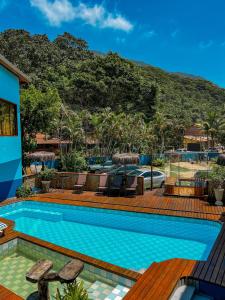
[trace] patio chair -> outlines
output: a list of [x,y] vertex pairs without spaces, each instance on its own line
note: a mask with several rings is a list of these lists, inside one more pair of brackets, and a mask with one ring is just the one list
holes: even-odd
[[99,184],[97,191],[97,192],[101,193],[108,192],[109,188],[109,177],[106,173],[105,175],[100,175]]
[[136,194],[137,184],[137,176],[127,176],[126,184],[125,188],[125,192],[126,194],[131,193]]
[[4,230],[8,227],[5,223],[1,223],[0,221],[0,237],[4,236]]
[[78,177],[76,184],[74,186],[74,191],[78,193],[82,193],[86,182],[87,174],[79,174]]
[[110,180],[110,187],[109,189],[110,193],[113,192],[119,192],[120,195],[120,193],[122,188],[123,182],[123,175],[115,175],[111,177]]

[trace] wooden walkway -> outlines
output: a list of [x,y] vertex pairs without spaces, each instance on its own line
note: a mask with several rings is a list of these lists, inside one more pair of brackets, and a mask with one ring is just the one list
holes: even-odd
[[[26,235],[12,230],[13,222],[9,223],[9,227],[6,232],[6,236],[0,240],[0,244],[12,238],[18,237],[48,248],[85,261],[98,267],[130,278],[136,280],[136,283],[125,297],[124,300],[159,300],[165,300],[169,298],[180,279],[188,277],[198,280],[202,280],[224,286],[225,280],[225,224],[209,257],[206,262],[198,262],[193,260],[179,259],[173,259],[158,263],[153,263],[146,271],[143,275],[135,272],[118,267],[52,244]],[[218,221],[225,219],[222,215],[225,211],[225,207],[215,207],[202,200],[191,198],[164,197],[159,190],[145,193],[145,195],[132,198],[120,197],[106,197],[97,195],[91,192],[86,192],[82,194],[73,194],[72,191],[57,192],[33,196],[30,200],[83,206],[122,210],[178,216],[199,218]],[[8,203],[7,201],[0,205],[4,205]]]
[[159,263],[153,263],[150,267],[141,277],[132,288],[124,298],[124,300],[167,300],[171,295],[175,287],[180,279],[188,277],[193,270],[196,263],[196,261],[192,260],[176,259],[172,259]]
[[216,284],[222,287],[225,287],[225,224],[223,224],[223,226],[215,244],[207,260],[208,261],[203,261],[197,262],[192,274],[191,273],[190,277],[197,280],[201,280],[209,283]]

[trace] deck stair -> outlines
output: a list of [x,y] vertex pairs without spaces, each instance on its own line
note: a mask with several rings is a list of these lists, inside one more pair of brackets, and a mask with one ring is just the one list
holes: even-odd
[[184,285],[180,286],[176,289],[174,293],[170,299],[171,300],[192,300],[195,292],[195,287],[190,285]]

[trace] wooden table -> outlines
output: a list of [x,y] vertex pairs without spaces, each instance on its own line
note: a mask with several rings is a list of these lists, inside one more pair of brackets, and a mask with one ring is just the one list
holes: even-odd
[[84,268],[84,265],[82,261],[75,259],[74,259],[65,264],[64,266],[58,273],[56,272],[49,272],[52,268],[53,267],[53,263],[51,261],[47,260],[39,260],[30,270],[26,275],[26,279],[31,282],[34,283],[38,283],[38,288],[37,299],[40,300],[48,300],[49,298],[49,294],[48,283],[52,281],[58,281],[62,283],[70,283],[74,282]]

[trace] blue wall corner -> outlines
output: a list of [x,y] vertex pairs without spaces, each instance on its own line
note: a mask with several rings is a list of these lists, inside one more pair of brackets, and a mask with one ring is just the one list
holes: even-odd
[[22,160],[21,139],[20,116],[20,103],[19,90],[20,88],[19,83],[19,79],[12,73],[0,65],[0,98],[4,99],[17,105],[18,136],[0,136],[0,201],[9,198],[14,197],[17,188],[22,182]]

